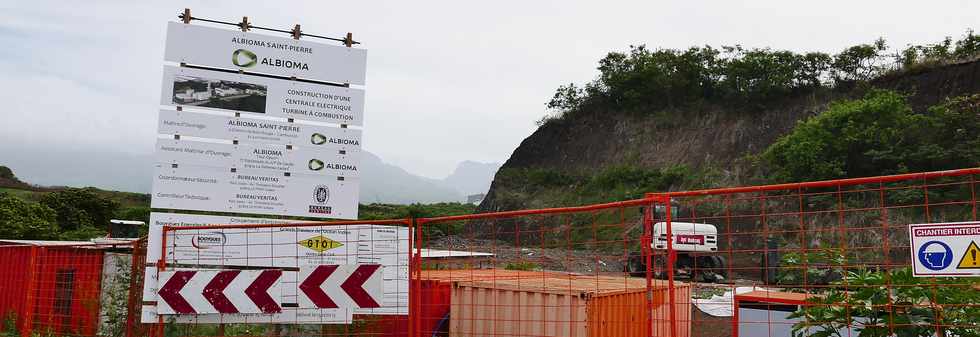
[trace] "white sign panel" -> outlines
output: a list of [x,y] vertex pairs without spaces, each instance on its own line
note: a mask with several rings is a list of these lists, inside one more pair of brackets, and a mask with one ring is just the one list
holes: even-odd
[[238,69],[252,72],[299,78],[360,85],[365,84],[366,50],[322,43],[203,26],[171,22],[168,25],[165,61],[222,68]]
[[273,314],[282,312],[283,292],[281,288],[283,271],[276,269],[268,270],[195,270],[163,271],[158,274],[160,287],[157,293],[158,313],[163,314],[217,314],[260,313]]
[[980,233],[980,222],[964,222],[960,223],[918,224],[909,225],[911,255],[913,263],[913,274],[917,277],[980,277]]
[[292,173],[288,176],[267,171],[221,170],[201,166],[181,165],[177,168],[158,164],[155,169],[151,207],[157,208],[230,212],[343,219],[357,219],[359,187],[358,178],[346,178]]
[[260,144],[236,144],[169,139],[158,139],[154,158],[158,164],[169,164],[205,166],[221,170],[233,168],[249,171],[276,171],[268,174],[281,175],[282,172],[286,172],[335,177],[359,177],[358,165],[360,153],[358,149],[347,150],[332,148],[300,147],[288,147],[284,145]]
[[[367,288],[380,307],[357,306],[354,310],[340,312],[330,309],[292,308],[284,307],[282,313],[266,317],[245,314],[201,315],[192,318],[178,318],[179,322],[274,322],[341,323],[349,321],[350,314],[407,314],[409,257],[409,231],[407,227],[376,225],[325,225],[235,229],[178,230],[169,232],[167,240],[167,262],[169,266],[210,265],[261,268],[283,268],[283,303],[297,303],[311,291],[300,286],[309,277],[297,276],[296,267],[301,270],[320,265],[378,265],[383,290],[380,296]],[[198,226],[210,224],[304,223],[301,221],[166,213],[151,213],[151,218],[147,257],[149,263],[155,263],[160,257],[162,226]],[[156,267],[147,267],[144,290],[144,299],[149,301],[157,296]],[[149,313],[146,318],[155,322],[155,316]],[[144,311],[155,312],[155,307],[147,307]],[[347,301],[341,295],[339,300]]]
[[185,111],[161,110],[159,114],[158,133],[163,134],[219,139],[236,140],[243,143],[264,144],[284,144],[322,148],[329,148],[349,150],[356,150],[361,148],[361,130],[267,120],[246,118]]
[[364,101],[364,90],[337,86],[313,84],[304,82],[283,80],[259,76],[183,67],[165,66],[161,96],[161,105],[178,105],[187,108],[211,109],[232,111],[248,115],[276,117],[336,124],[343,124],[359,126],[363,125]]

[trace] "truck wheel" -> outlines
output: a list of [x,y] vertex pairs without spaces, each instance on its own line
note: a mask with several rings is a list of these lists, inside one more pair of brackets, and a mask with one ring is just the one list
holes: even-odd
[[630,276],[635,277],[645,277],[646,270],[643,259],[643,256],[639,254],[634,253],[629,256],[625,267],[626,271]]
[[723,280],[727,280],[729,276],[728,274],[727,265],[726,259],[722,256],[714,255],[716,256],[711,256],[712,262],[714,266],[714,271],[717,275],[719,279]]

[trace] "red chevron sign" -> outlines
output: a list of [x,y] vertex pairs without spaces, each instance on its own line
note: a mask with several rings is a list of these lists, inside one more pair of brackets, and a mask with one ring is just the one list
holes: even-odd
[[357,265],[323,265],[300,268],[299,301],[299,308],[337,309],[342,308],[379,308],[383,293],[383,279],[382,266],[377,264],[361,264]]
[[159,279],[162,286],[159,290],[158,310],[160,314],[202,314],[217,313],[222,314],[245,313],[278,313],[282,311],[280,304],[282,297],[280,286],[282,269],[245,271],[241,270],[206,270],[164,271],[159,273]]

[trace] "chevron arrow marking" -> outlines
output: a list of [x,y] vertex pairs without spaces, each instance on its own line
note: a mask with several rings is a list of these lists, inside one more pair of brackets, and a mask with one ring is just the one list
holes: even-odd
[[166,283],[158,291],[159,296],[176,314],[195,314],[196,312],[192,305],[179,293],[196,273],[196,271],[175,271]]
[[338,306],[324,291],[321,286],[327,278],[337,270],[338,266],[336,265],[320,265],[315,268],[313,272],[299,285],[299,289],[310,299],[317,308],[338,308]]
[[242,272],[238,270],[225,270],[217,273],[203,289],[203,297],[216,309],[218,313],[239,313],[239,311],[224,293],[229,284]]
[[281,313],[282,309],[277,301],[270,296],[268,291],[282,275],[282,270],[263,270],[258,276],[244,291],[245,295],[259,308],[262,313]]
[[377,308],[381,306],[363,287],[366,281],[380,269],[380,265],[372,264],[369,265],[359,265],[344,282],[340,286],[350,297],[359,308]]

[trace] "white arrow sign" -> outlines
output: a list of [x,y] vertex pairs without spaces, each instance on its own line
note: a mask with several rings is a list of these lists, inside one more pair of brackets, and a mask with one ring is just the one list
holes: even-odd
[[384,295],[383,282],[383,266],[376,264],[357,264],[355,265],[325,265],[301,267],[298,282],[298,302],[300,308],[338,309],[369,308],[379,308]]

